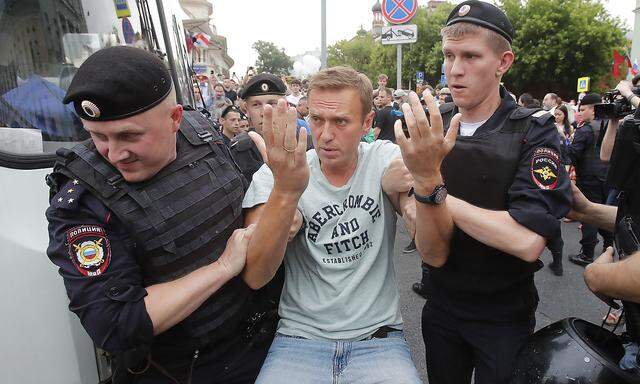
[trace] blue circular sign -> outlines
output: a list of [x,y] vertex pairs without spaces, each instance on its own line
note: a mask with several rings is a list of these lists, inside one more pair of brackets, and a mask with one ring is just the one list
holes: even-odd
[[417,0],[383,0],[382,7],[382,12],[385,19],[393,24],[402,24],[407,22],[415,16],[418,7]]
[[135,33],[131,23],[127,17],[122,18],[122,27],[123,35],[124,39],[127,44],[133,44],[135,41]]

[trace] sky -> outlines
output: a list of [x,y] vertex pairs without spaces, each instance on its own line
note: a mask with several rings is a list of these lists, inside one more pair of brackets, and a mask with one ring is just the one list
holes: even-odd
[[[228,53],[236,62],[231,71],[241,76],[248,66],[254,65],[258,54],[250,47],[257,40],[271,41],[281,48],[291,57],[321,48],[320,23],[320,0],[209,0],[213,5],[213,18],[218,34],[227,37]],[[361,25],[366,29],[371,29],[372,16],[371,8],[376,0],[327,0],[327,46],[340,40],[352,38]],[[613,15],[621,18],[629,29],[633,28],[635,0],[604,0],[605,7]],[[419,0],[420,5],[426,4],[427,0]]]

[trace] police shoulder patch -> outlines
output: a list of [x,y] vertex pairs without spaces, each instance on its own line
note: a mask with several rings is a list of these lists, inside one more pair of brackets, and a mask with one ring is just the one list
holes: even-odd
[[530,172],[532,180],[540,189],[547,190],[553,190],[557,185],[561,164],[559,154],[553,149],[545,147],[539,147],[534,150],[531,161]]
[[106,270],[110,263],[111,253],[109,240],[107,238],[104,229],[98,225],[80,225],[67,230],[66,234],[69,257],[74,265],[82,275],[90,277],[100,275]]

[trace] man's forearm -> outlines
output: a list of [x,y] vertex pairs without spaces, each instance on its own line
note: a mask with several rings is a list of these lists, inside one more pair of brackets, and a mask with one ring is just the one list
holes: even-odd
[[612,232],[615,230],[615,223],[617,212],[617,207],[591,202],[588,208],[583,212],[575,212],[572,218],[577,221],[595,226],[602,229]]
[[619,262],[611,263],[593,263],[587,266],[585,270],[585,280],[591,291],[595,293],[614,298],[640,303],[640,252],[636,252],[628,258]]
[[[450,243],[454,229],[452,216],[448,208],[448,197],[441,205],[433,205],[416,202],[416,233],[415,238],[416,246],[419,251],[424,262],[434,267],[440,267],[445,264],[448,258],[450,247]],[[432,193],[435,187],[443,181],[439,180],[424,186],[415,185],[415,193],[422,195],[428,195]]]
[[262,208],[260,216],[256,223],[256,227],[248,246],[246,265],[242,275],[246,283],[253,289],[259,289],[271,280],[282,263],[295,213],[297,209],[298,197],[280,193],[274,188],[271,193],[268,200]]
[[618,120],[614,118],[615,119],[611,119],[608,127],[606,131],[601,144],[600,155],[600,159],[606,162],[610,161],[611,156],[615,142],[618,125]]
[[546,243],[543,237],[523,226],[513,219],[507,211],[494,211],[480,208],[452,196],[447,196],[447,203],[455,225],[479,242],[529,262],[535,261],[543,251]]
[[147,312],[153,324],[153,333],[157,335],[169,329],[187,317],[194,311],[208,298],[235,276],[217,261],[200,268],[177,280],[150,286],[146,288],[148,294],[144,299]]

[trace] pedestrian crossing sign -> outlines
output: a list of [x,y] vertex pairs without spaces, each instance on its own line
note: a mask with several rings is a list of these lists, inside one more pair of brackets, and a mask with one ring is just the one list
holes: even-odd
[[116,11],[117,18],[130,17],[131,17],[131,12],[127,2],[127,0],[114,0]]
[[577,88],[577,92],[588,92],[589,89],[590,77],[582,77],[578,79]]

